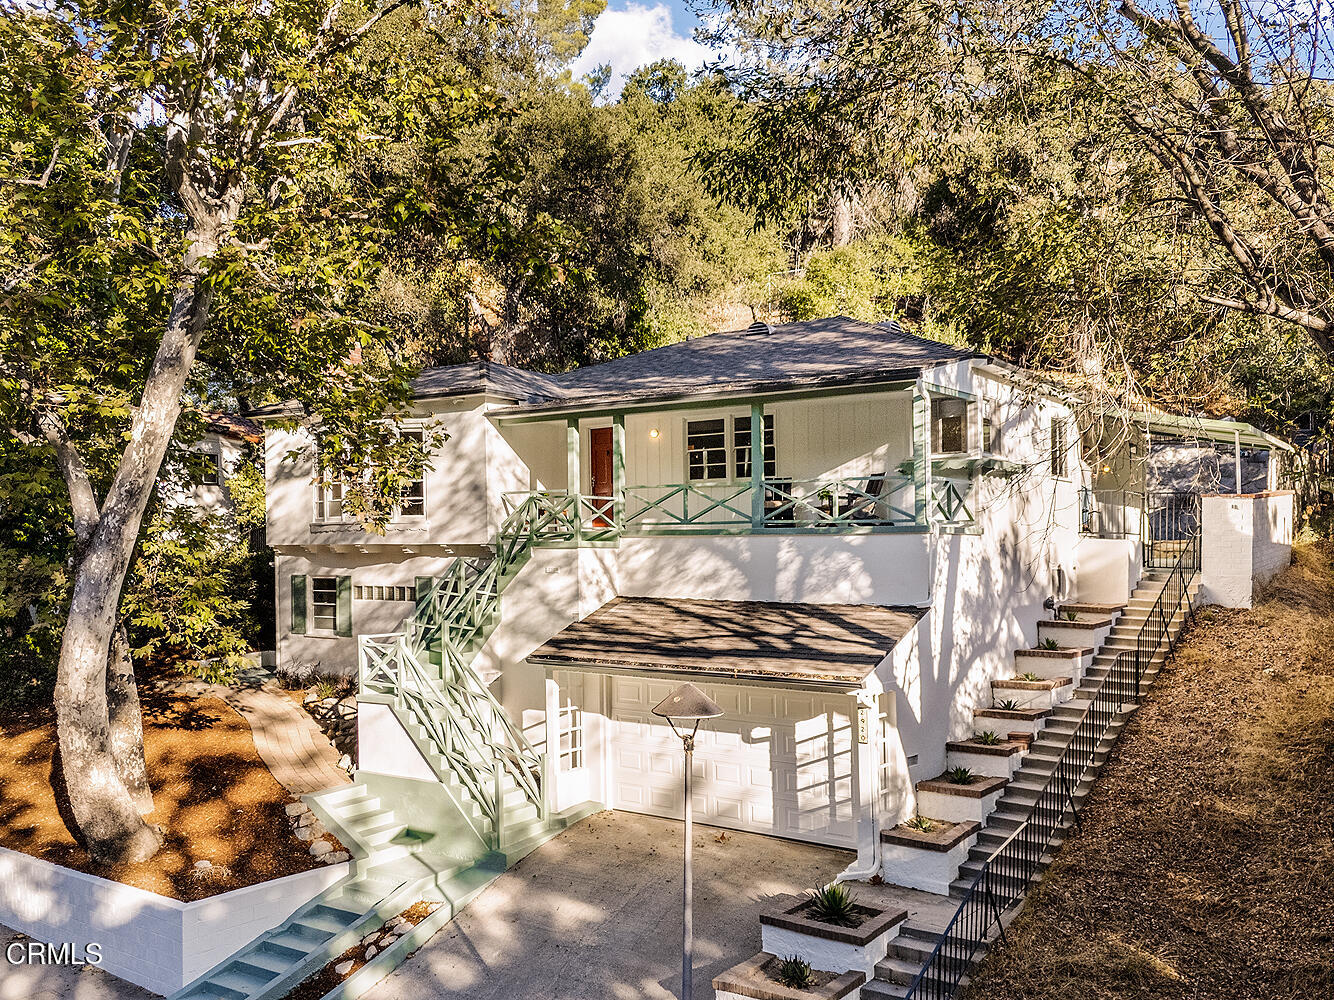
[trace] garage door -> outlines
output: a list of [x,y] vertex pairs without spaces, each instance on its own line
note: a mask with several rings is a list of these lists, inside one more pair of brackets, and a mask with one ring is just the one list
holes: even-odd
[[[757,687],[726,685],[700,685],[725,711],[723,718],[701,724],[694,757],[694,812],[698,821],[725,827],[841,846],[855,846],[854,799],[852,770],[853,748],[849,698]],[[649,711],[677,685],[670,682],[612,677],[611,781],[615,808],[680,819],[683,756],[680,742],[666,723]]]

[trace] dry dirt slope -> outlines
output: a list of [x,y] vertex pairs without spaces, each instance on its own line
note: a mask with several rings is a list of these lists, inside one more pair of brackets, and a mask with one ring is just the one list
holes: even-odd
[[1334,566],[1334,546],[1299,548],[1295,562],[1253,611],[1206,609],[1128,727],[1085,808],[1082,831],[1073,836],[1009,933],[1009,944],[997,948],[976,973],[967,1000],[1139,998],[1233,999],[1334,997]]

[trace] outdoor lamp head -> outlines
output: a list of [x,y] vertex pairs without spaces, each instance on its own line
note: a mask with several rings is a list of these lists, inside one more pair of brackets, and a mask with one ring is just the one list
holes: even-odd
[[723,710],[697,687],[687,682],[670,693],[657,705],[651,710],[654,715],[671,720],[691,721],[697,723],[701,720],[723,716]]

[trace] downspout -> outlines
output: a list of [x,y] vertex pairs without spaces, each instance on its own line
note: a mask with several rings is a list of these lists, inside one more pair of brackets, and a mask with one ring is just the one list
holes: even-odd
[[[881,864],[880,814],[879,809],[881,794],[880,784],[883,734],[876,710],[877,694],[863,687],[854,692],[856,737],[853,745],[858,748],[859,765],[857,785],[860,799],[867,804],[867,821],[871,830],[871,844],[870,861],[862,867],[855,861],[836,876],[834,882],[867,880],[880,872]],[[863,744],[861,737],[863,722],[868,740]],[[869,759],[870,768],[861,765],[862,758]],[[863,820],[860,815],[858,821],[859,831]],[[859,749],[863,746],[867,748],[864,754]]]

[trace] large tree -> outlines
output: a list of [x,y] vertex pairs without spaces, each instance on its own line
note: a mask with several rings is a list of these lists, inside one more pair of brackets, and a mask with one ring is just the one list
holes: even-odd
[[[183,407],[244,398],[295,398],[338,468],[375,470],[355,479],[360,512],[374,528],[420,460],[414,444],[395,435],[389,417],[404,403],[409,370],[390,331],[359,318],[358,311],[383,264],[379,249],[393,232],[411,228],[463,246],[495,233],[464,192],[432,192],[406,162],[492,113],[492,101],[442,70],[408,72],[398,44],[455,17],[448,6],[423,14],[396,0],[365,8],[333,2],[54,2],[9,12],[0,23],[0,275],[0,420],[8,430],[4,461],[59,472],[65,493],[68,593],[54,693],[61,764],[77,833],[97,859],[133,862],[157,851],[159,835],[142,820],[142,749],[133,674],[116,631],[119,601],[144,515]],[[376,30],[382,34],[373,59],[358,58],[358,45]]]
[[1209,237],[1208,257],[1192,256],[1169,277],[1210,307],[1276,319],[1300,330],[1326,354],[1334,354],[1334,213],[1325,184],[1334,114],[1334,96],[1323,78],[1332,57],[1324,11],[1307,3],[1236,0],[1061,0],[1057,4],[958,0],[717,0],[716,37],[730,45],[729,75],[751,102],[749,126],[710,165],[718,184],[765,212],[781,211],[789,201],[832,189],[855,193],[936,158],[960,132],[988,129],[1000,97],[1026,109],[1058,107],[1043,95],[1058,83],[1071,106],[1083,104],[1110,119],[1106,139],[1119,141],[1122,158],[1155,162],[1183,215],[1165,218],[1167,237],[1183,222]]

